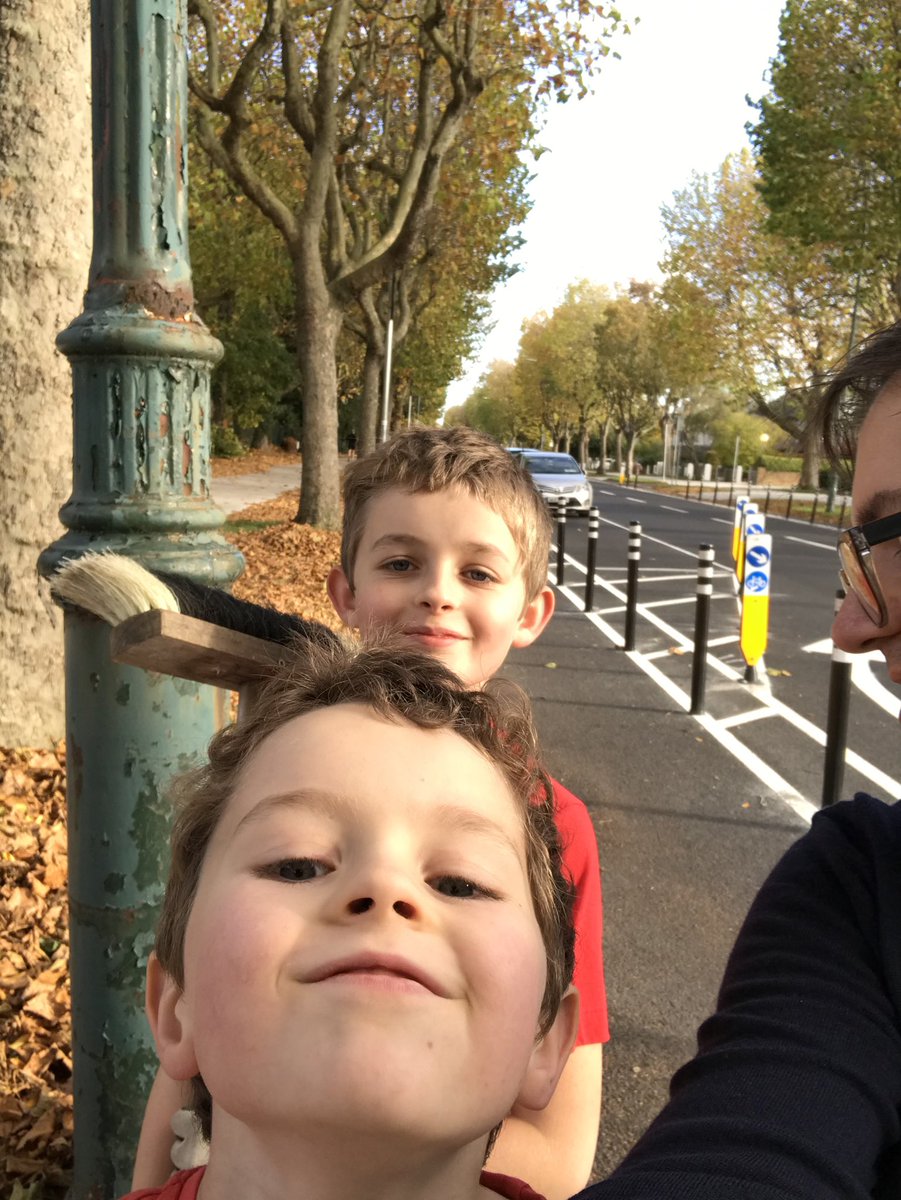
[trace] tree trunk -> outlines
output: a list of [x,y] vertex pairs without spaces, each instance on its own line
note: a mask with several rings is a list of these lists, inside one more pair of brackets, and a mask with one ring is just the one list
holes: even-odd
[[588,460],[588,452],[589,436],[587,422],[582,421],[580,425],[579,434],[579,460],[583,471],[587,470]]
[[601,457],[600,468],[602,475],[606,469],[607,452],[610,422],[609,417],[600,424],[601,442]]
[[821,440],[816,420],[810,419],[803,432],[801,440],[802,454],[802,467],[799,487],[815,491],[819,484],[819,474],[821,459]]
[[622,429],[618,429],[616,435],[616,465],[617,475],[621,476],[623,473],[623,433]]
[[323,278],[316,244],[313,254],[299,254],[295,264],[298,366],[301,374],[303,404],[301,501],[296,521],[330,529],[340,529],[340,488],[338,464],[338,437],[336,343],[342,320],[341,311],[333,301]]
[[637,439],[637,431],[631,430],[628,435],[627,454],[627,458],[626,462],[627,468],[627,474],[630,478],[634,473],[634,450]]
[[361,413],[361,428],[358,432],[358,451],[361,456],[371,453],[375,448],[377,440],[380,405],[380,382],[383,357],[379,353],[376,347],[367,342],[363,370],[363,393]]
[[64,734],[62,621],[35,569],[38,553],[63,532],[56,515],[67,496],[72,475],[71,378],[67,360],[54,348],[55,335],[79,313],[90,260],[91,121],[88,0],[0,0],[0,149],[3,316],[0,333],[0,577],[0,746],[47,745]]

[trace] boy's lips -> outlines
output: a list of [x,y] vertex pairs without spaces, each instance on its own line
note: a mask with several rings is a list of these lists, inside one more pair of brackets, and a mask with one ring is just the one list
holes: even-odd
[[465,635],[442,627],[422,625],[404,628],[404,632],[406,636],[428,642],[432,641],[436,642],[459,641],[466,640]]
[[354,975],[369,976],[392,976],[401,980],[407,980],[443,998],[448,998],[448,993],[433,976],[415,964],[400,956],[370,952],[363,952],[333,960],[316,968],[303,978],[304,983],[322,982],[330,979]]

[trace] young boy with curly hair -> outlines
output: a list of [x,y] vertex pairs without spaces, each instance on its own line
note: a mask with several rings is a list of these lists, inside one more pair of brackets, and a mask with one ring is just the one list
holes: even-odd
[[209,1164],[176,1174],[161,1188],[132,1193],[134,1200],[261,1200],[278,1196],[381,1200],[471,1200],[492,1195],[537,1200],[527,1183],[482,1169],[493,1132],[515,1105],[539,1109],[549,1101],[578,1024],[578,995],[568,987],[574,961],[569,885],[562,872],[551,784],[542,770],[525,697],[509,683],[471,692],[434,658],[405,648],[304,647],[292,671],[279,672],[246,720],[216,735],[205,767],[186,778],[173,832],[172,865],[148,981],[148,1012],[163,1067],[172,1078],[193,1083],[195,1107],[210,1138]]

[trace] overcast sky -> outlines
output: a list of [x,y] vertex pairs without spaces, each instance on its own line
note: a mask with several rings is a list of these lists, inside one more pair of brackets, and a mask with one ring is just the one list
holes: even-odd
[[622,60],[606,59],[593,96],[554,108],[540,142],[549,148],[536,164],[530,189],[534,204],[522,230],[526,243],[516,258],[522,270],[494,294],[492,317],[495,324],[466,373],[448,389],[448,405],[463,403],[493,359],[515,360],[523,319],[556,306],[569,283],[582,277],[606,285],[659,277],[658,263],[662,253],[660,207],[688,182],[691,171],[712,172],[728,154],[748,144],[744,125],[754,115],[745,102],[746,94],[756,99],[766,90],[765,73],[778,45],[778,21],[784,0],[748,0],[740,5],[724,0],[621,0],[623,16],[641,15],[630,36],[617,40]]

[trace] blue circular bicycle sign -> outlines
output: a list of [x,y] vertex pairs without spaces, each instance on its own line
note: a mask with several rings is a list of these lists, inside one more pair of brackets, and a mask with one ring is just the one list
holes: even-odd
[[766,591],[769,581],[767,573],[761,570],[757,570],[749,573],[746,577],[744,583],[745,591],[752,593],[760,593]]

